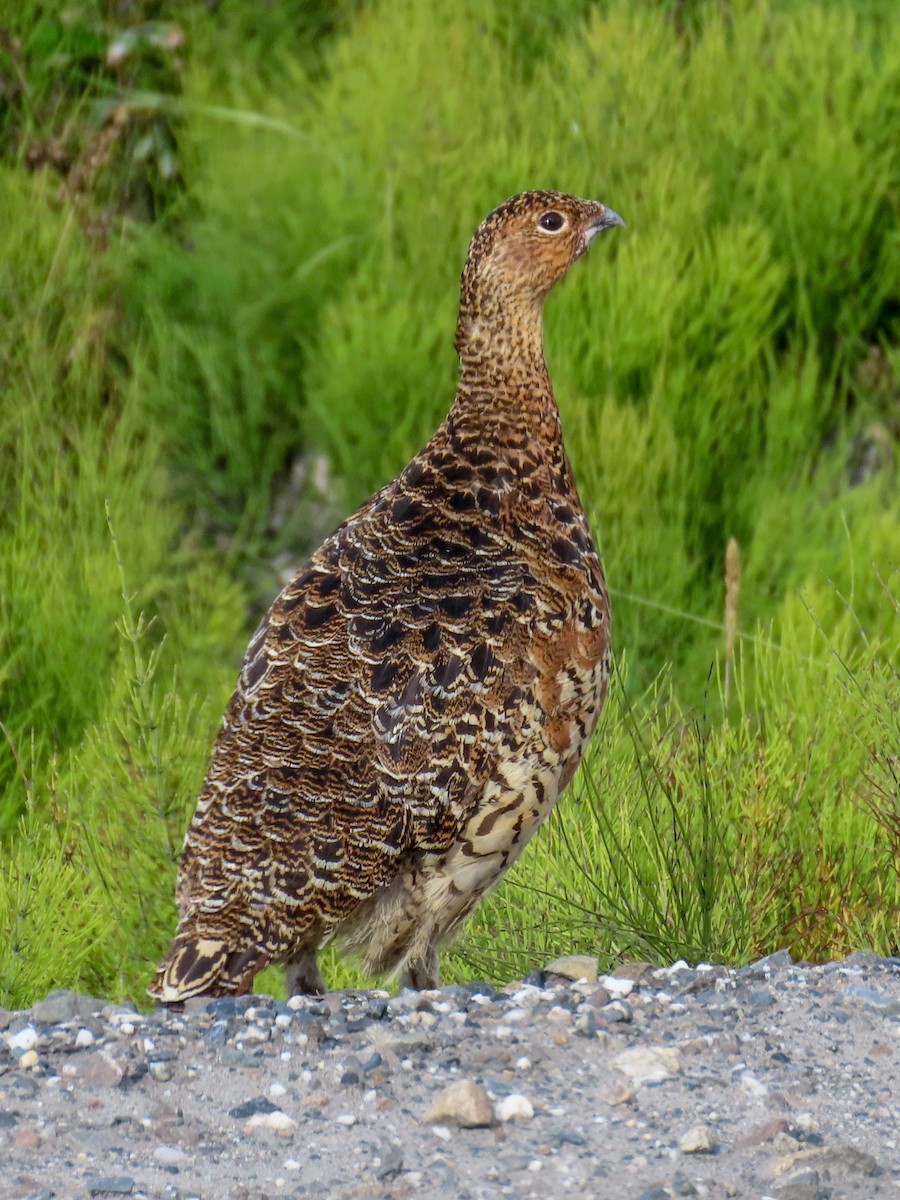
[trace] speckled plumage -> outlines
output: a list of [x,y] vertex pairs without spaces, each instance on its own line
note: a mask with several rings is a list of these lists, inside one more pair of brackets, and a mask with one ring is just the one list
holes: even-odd
[[528,192],[492,211],[475,233],[463,273],[456,344],[462,366],[455,404],[435,435],[407,467],[328,537],[274,603],[251,640],[185,843],[177,889],[180,916],[177,934],[148,991],[163,1002],[246,990],[266,962],[284,962],[290,991],[322,991],[316,956],[322,943],[337,935],[375,973],[400,971],[413,987],[437,982],[437,951],[517,857],[575,771],[606,695],[609,652],[609,608],[603,573],[571,474],[543,352],[542,307],[546,294],[601,230],[622,221],[602,205],[554,192]]

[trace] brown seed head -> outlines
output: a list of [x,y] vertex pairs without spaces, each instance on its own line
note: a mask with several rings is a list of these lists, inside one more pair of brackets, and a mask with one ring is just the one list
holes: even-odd
[[474,233],[462,275],[460,312],[456,343],[460,354],[469,337],[498,323],[508,327],[520,320],[539,320],[543,301],[553,286],[586,251],[594,238],[607,228],[624,223],[619,215],[601,203],[554,191],[528,191],[508,199],[489,214]]

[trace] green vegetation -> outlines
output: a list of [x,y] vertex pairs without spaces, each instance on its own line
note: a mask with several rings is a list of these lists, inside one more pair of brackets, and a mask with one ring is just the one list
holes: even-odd
[[[23,1004],[62,984],[137,999],[174,926],[173,885],[178,848],[248,633],[280,579],[352,505],[397,471],[443,416],[453,394],[456,283],[470,232],[490,206],[526,186],[558,187],[609,201],[630,227],[599,245],[548,303],[547,349],[579,486],[601,544],[613,595],[619,671],[600,730],[571,794],[444,963],[447,975],[507,977],[560,952],[740,960],[784,946],[803,957],[900,948],[900,142],[900,26],[891,0],[742,0],[727,5],[573,0],[545,16],[546,5],[402,0],[377,4],[156,5],[40,4],[0,3],[0,1004]],[[725,689],[723,559],[730,536],[740,543],[739,639]],[[331,982],[357,978],[341,964]]]

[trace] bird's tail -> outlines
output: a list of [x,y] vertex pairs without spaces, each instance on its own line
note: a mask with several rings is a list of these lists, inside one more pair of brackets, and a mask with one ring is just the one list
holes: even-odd
[[183,929],[176,936],[147,989],[149,995],[164,1004],[179,1004],[188,999],[199,995],[218,996],[243,993],[250,989],[254,975],[270,958],[258,944],[246,949],[234,949],[233,942],[220,937],[200,934],[197,930]]

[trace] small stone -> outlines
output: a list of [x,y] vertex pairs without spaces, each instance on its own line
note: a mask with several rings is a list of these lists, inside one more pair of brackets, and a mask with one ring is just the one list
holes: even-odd
[[653,1185],[652,1186],[640,1192],[635,1200],[669,1200],[670,1193],[663,1185]]
[[586,1002],[590,1004],[597,1009],[602,1009],[611,1002],[611,994],[605,987],[597,987],[590,992],[586,998]]
[[773,1193],[776,1200],[821,1200],[824,1194],[821,1187],[819,1174],[815,1169],[806,1168],[797,1171],[787,1177],[774,1186]]
[[224,1020],[219,1020],[214,1022],[204,1034],[204,1038],[207,1043],[213,1046],[219,1046],[224,1045],[227,1039],[228,1031],[228,1023]]
[[34,1150],[39,1148],[42,1143],[41,1137],[37,1130],[29,1126],[16,1128],[12,1136],[12,1141],[14,1146],[19,1149],[26,1150]]
[[750,1071],[743,1071],[739,1077],[739,1083],[741,1090],[751,1097],[757,1099],[761,1099],[768,1095],[769,1089],[767,1085],[761,1081]]
[[269,1041],[271,1036],[270,1029],[251,1024],[251,1025],[241,1028],[236,1038],[237,1042],[260,1042]]
[[696,1196],[698,1191],[694,1184],[681,1172],[676,1172],[673,1177],[671,1186],[673,1193],[677,1196]]
[[78,1077],[89,1086],[102,1087],[115,1087],[121,1085],[127,1073],[126,1063],[113,1056],[108,1050],[100,1049],[80,1056],[77,1062]]
[[763,958],[751,965],[755,968],[766,971],[788,967],[793,964],[792,956],[788,950],[780,950]]
[[639,1084],[657,1084],[665,1081],[680,1070],[680,1058],[677,1050],[666,1047],[634,1047],[624,1051],[614,1058],[611,1065]]
[[89,1017],[101,1011],[107,1003],[102,1000],[66,989],[51,990],[44,999],[37,1002],[32,1006],[31,1013],[34,1019],[44,1024],[57,1024],[71,1019]]
[[463,1128],[473,1128],[490,1126],[495,1123],[495,1115],[492,1103],[486,1091],[482,1086],[467,1080],[462,1080],[452,1084],[438,1092],[425,1119],[429,1123],[448,1123]]
[[679,1138],[679,1150],[685,1154],[695,1154],[699,1153],[708,1154],[715,1153],[718,1145],[712,1130],[707,1126],[699,1124],[692,1127]]
[[755,1126],[739,1137],[735,1143],[737,1149],[747,1149],[773,1141],[779,1134],[786,1133],[790,1127],[789,1121],[784,1117],[773,1119],[761,1125]]
[[24,1069],[29,1069],[37,1065],[39,1061],[39,1057],[37,1053],[34,1049],[30,1049],[22,1054],[18,1061],[18,1065]]
[[297,1126],[296,1122],[280,1109],[267,1112],[258,1112],[250,1117],[247,1125],[251,1130],[262,1129],[270,1130],[282,1136],[291,1135]]
[[619,977],[614,975],[604,976],[602,982],[605,989],[610,994],[613,999],[623,999],[632,993],[634,989],[634,981],[626,977]]
[[95,1039],[93,1033],[88,1029],[83,1027],[78,1030],[75,1039],[75,1047],[79,1049],[84,1049],[93,1045]]
[[611,1023],[630,1023],[633,1019],[633,1009],[625,1000],[619,999],[614,999],[600,1010],[599,1014],[604,1021]]
[[258,1115],[278,1111],[277,1105],[266,1097],[259,1096],[236,1106],[228,1111],[228,1115],[237,1119],[244,1119]]
[[574,1130],[568,1129],[560,1131],[553,1136],[552,1141],[558,1145],[571,1145],[581,1147],[587,1144],[585,1137]]
[[531,1120],[534,1116],[534,1110],[530,1101],[526,1096],[516,1093],[511,1093],[498,1102],[495,1108],[496,1116],[502,1123],[514,1120]]
[[616,980],[629,981],[636,983],[653,970],[653,964],[644,961],[637,960],[621,963],[610,972],[609,977]]
[[167,1082],[173,1078],[174,1072],[168,1062],[162,1061],[150,1061],[148,1069],[152,1078],[160,1082]]
[[873,1156],[848,1143],[837,1143],[800,1150],[776,1159],[772,1166],[772,1174],[777,1177],[799,1167],[818,1168],[831,1172],[852,1171],[866,1176],[875,1175],[879,1170],[879,1164]]
[[86,1179],[86,1186],[91,1195],[131,1195],[135,1185],[132,1178],[125,1176],[105,1176]]
[[7,1034],[7,1043],[10,1050],[26,1052],[31,1050],[37,1045],[39,1038],[37,1031],[32,1026],[28,1025],[14,1034]]
[[190,1161],[190,1156],[184,1151],[178,1147],[169,1145],[160,1145],[154,1150],[153,1155],[154,1160],[164,1166],[180,1166]]
[[603,1097],[610,1106],[615,1107],[625,1104],[630,1104],[635,1100],[636,1096],[634,1089],[627,1084],[623,1082],[614,1087],[610,1092]]
[[574,1028],[577,1035],[587,1038],[594,1038],[597,1033],[597,1020],[592,1009],[588,1008],[587,1010],[578,1014],[575,1021]]
[[555,959],[544,968],[547,975],[557,975],[574,981],[583,979],[595,984],[599,978],[598,961],[595,957],[584,955],[567,955]]

